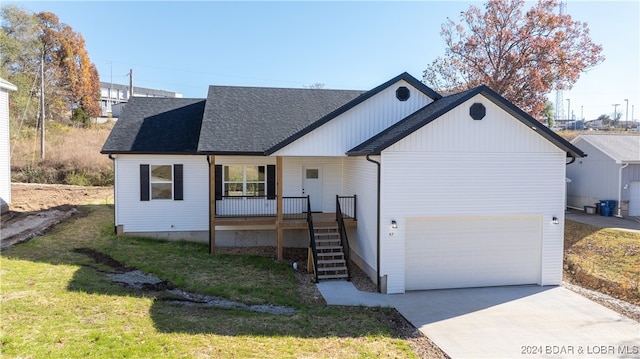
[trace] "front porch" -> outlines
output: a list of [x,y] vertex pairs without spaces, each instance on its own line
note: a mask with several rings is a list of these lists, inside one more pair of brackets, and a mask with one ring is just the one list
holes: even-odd
[[260,226],[267,226],[276,230],[276,255],[279,261],[283,259],[283,250],[282,239],[284,230],[308,230],[310,220],[316,226],[322,227],[336,224],[340,215],[345,228],[357,228],[356,196],[341,196],[335,195],[336,212],[310,212],[310,197],[291,197],[275,196],[275,198],[268,198],[264,196],[225,196],[215,201],[214,216],[212,216],[210,225],[212,229],[209,236],[210,253],[214,254],[216,250],[215,243],[215,229],[221,227],[230,227],[239,229]]

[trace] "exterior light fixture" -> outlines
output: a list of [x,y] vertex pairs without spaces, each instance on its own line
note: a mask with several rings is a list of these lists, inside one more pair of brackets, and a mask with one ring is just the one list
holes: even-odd
[[559,220],[558,218],[554,216],[552,219],[552,223],[555,224],[559,224]]
[[391,228],[393,229],[397,229],[398,225],[397,227],[397,222],[394,220],[392,220],[391,223]]

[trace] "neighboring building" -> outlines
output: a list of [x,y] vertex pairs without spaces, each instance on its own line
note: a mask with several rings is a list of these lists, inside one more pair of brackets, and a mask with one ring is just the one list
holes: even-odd
[[17,90],[16,86],[0,78],[0,213],[3,213],[8,210],[8,207],[11,202],[11,179],[10,156],[10,139],[9,108],[9,91],[15,91]]
[[405,72],[369,91],[210,86],[207,99],[170,99],[132,98],[101,150],[115,160],[115,225],[118,233],[164,238],[208,241],[212,252],[219,246],[248,246],[275,245],[278,258],[282,258],[282,246],[311,247],[310,263],[319,278],[342,278],[342,270],[350,257],[386,293],[402,293],[408,290],[525,284],[558,285],[562,282],[566,159],[583,157],[583,152],[485,86],[443,97]]
[[613,214],[621,217],[640,216],[640,135],[600,134],[581,134],[570,142],[585,151],[589,156],[578,160],[567,168],[567,176],[572,182],[568,184],[567,203],[569,207],[582,209],[586,206],[594,206],[602,200],[616,200],[616,205]]
[[[129,85],[124,85],[105,82],[100,82],[101,90],[101,108],[103,116],[110,114],[115,118],[119,117],[120,113],[131,96]],[[150,97],[173,98],[183,98],[182,94],[168,91],[144,88],[134,86],[133,95],[135,97]]]

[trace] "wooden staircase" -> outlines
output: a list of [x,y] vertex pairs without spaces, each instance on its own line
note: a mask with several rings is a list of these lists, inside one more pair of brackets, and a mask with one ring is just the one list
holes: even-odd
[[317,266],[316,271],[318,280],[349,280],[349,275],[343,247],[341,241],[339,228],[337,223],[323,223],[322,225],[314,228],[314,236],[316,244],[317,258]]

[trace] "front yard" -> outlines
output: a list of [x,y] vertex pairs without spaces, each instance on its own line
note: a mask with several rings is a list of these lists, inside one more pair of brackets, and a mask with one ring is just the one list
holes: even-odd
[[[1,291],[1,350],[4,355],[14,357],[259,357],[415,357],[407,337],[395,329],[398,316],[393,310],[374,308],[343,308],[326,306],[319,297],[310,299],[299,291],[300,286],[289,264],[261,256],[221,254],[209,256],[205,245],[181,242],[161,242],[142,239],[118,238],[113,235],[112,210],[108,205],[82,207],[80,216],[56,227],[45,235],[4,251],[0,259]],[[268,314],[249,310],[202,306],[189,302],[172,301],[167,292],[155,287],[131,288],[111,280],[109,274],[135,268],[162,278],[166,287],[219,297],[248,305],[282,306],[294,310],[292,314]]]

